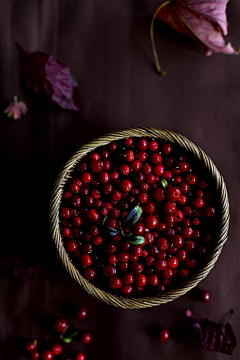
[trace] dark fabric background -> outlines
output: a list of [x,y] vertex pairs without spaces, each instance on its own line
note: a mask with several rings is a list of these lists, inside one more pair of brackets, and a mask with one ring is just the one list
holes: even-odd
[[[27,338],[38,338],[41,343],[54,338],[47,323],[54,316],[66,316],[73,326],[91,331],[93,338],[92,346],[84,346],[75,341],[70,349],[84,351],[87,360],[148,360],[185,360],[226,359],[227,355],[186,348],[174,335],[184,320],[184,309],[189,306],[199,317],[210,317],[218,322],[231,307],[237,312],[231,321],[239,343],[240,330],[239,283],[240,267],[239,224],[240,178],[239,155],[240,73],[239,56],[215,55],[206,59],[199,44],[175,32],[163,24],[155,24],[156,42],[163,68],[168,72],[167,77],[159,77],[154,70],[149,35],[150,16],[158,4],[157,0],[108,0],[87,1],[80,0],[0,0],[0,106],[4,107],[15,93],[28,104],[29,111],[21,120],[16,121],[0,118],[1,184],[0,190],[1,208],[0,246],[2,254],[14,254],[28,259],[35,264],[37,275],[30,283],[19,283],[0,276],[0,360],[27,359],[20,350],[21,341]],[[212,298],[208,304],[198,303],[186,295],[164,306],[140,310],[122,310],[105,305],[84,293],[69,277],[55,255],[48,224],[49,198],[54,179],[63,164],[80,145],[93,138],[117,128],[144,125],[170,129],[185,135],[202,148],[213,160],[225,178],[229,193],[231,210],[231,222],[229,239],[215,267],[206,279],[201,283],[201,287],[210,291]],[[51,107],[23,87],[19,82],[20,62],[19,50],[13,44],[17,41],[30,51],[40,50],[53,54],[63,63],[71,68],[79,83],[81,109],[78,113]],[[229,38],[237,48],[240,44],[239,30],[240,14],[240,2],[232,0],[228,6]],[[83,304],[89,308],[89,317],[81,324],[65,313],[68,304]],[[166,343],[162,344],[150,336],[149,331],[156,326],[166,326],[174,336]],[[240,360],[240,349],[238,345],[232,359]]]

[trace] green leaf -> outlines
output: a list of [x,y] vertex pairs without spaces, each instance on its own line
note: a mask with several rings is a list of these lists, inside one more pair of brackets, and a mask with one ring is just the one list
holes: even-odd
[[106,226],[105,229],[108,235],[111,236],[117,235],[119,232],[117,229],[112,228],[108,226]]
[[168,182],[164,179],[163,178],[160,182],[163,188],[166,188],[168,186]]
[[141,236],[132,236],[132,240],[128,240],[126,237],[126,241],[130,243],[131,244],[136,245],[140,245],[144,243],[145,242],[145,238]]
[[37,340],[35,338],[33,342],[34,342],[35,350],[37,347]]
[[64,341],[62,342],[65,342],[66,344],[70,344],[71,343],[73,339],[69,337],[61,339]]
[[132,209],[126,216],[123,220],[122,223],[122,227],[124,228],[129,227],[133,225],[138,221],[142,214],[142,208],[138,205]]

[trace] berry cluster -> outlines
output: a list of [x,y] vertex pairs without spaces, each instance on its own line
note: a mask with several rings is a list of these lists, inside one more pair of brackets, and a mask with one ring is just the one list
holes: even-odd
[[[26,343],[26,351],[29,352],[31,360],[51,360],[55,358],[55,356],[59,355],[63,353],[63,346],[58,343],[53,343],[50,350],[46,349],[46,348],[41,351],[37,346],[38,345],[37,340],[31,340]],[[69,345],[72,341],[74,336],[78,336],[78,332],[68,333],[69,325],[67,321],[63,318],[58,318],[55,322],[53,326],[56,333],[60,334],[59,339],[64,343]],[[84,320],[87,316],[88,312],[86,307],[82,306],[76,310],[75,317],[79,320]],[[80,340],[83,344],[89,344],[92,340],[91,334],[87,332],[83,332],[81,335]],[[75,356],[75,360],[85,360],[85,356],[82,352],[78,352]]]
[[[121,141],[112,142],[107,146],[98,148],[84,157],[75,169],[65,187],[60,211],[61,233],[67,250],[85,278],[100,288],[118,295],[150,295],[164,292],[167,288],[187,279],[204,262],[205,256],[212,244],[212,239],[216,232],[215,200],[211,186],[211,182],[198,160],[178,146],[158,139],[136,138],[129,138]],[[126,218],[135,220],[125,222],[125,228],[123,224]]]

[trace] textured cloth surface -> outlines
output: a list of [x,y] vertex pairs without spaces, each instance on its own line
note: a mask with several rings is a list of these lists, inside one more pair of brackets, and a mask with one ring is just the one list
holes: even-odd
[[[167,70],[167,76],[159,77],[154,70],[149,34],[150,17],[159,2],[153,0],[112,1],[100,0],[91,1],[77,0],[0,0],[0,105],[2,110],[15,93],[28,104],[29,111],[19,122],[0,117],[1,177],[1,235],[0,250],[3,255],[14,254],[28,259],[36,265],[37,275],[30,283],[20,283],[0,276],[0,360],[27,359],[21,351],[21,342],[28,338],[38,338],[41,343],[54,338],[49,321],[54,316],[64,316],[68,304],[82,304],[89,308],[89,318],[80,323],[65,315],[75,327],[90,331],[93,336],[92,346],[84,346],[76,342],[71,345],[73,350],[82,350],[86,355],[86,360],[149,360],[224,360],[227,355],[186,348],[175,336],[184,319],[184,312],[187,307],[191,308],[197,316],[209,317],[218,322],[231,307],[237,311],[231,322],[239,343],[240,253],[239,233],[240,171],[239,161],[240,153],[240,74],[239,57],[216,54],[209,58],[205,57],[200,45],[158,22],[155,27],[156,41],[163,69]],[[187,295],[163,306],[140,310],[122,310],[108,306],[88,296],[71,280],[56,257],[50,234],[48,222],[49,199],[54,180],[61,167],[79,146],[92,139],[117,128],[146,125],[173,130],[186,136],[202,148],[213,160],[224,177],[229,191],[231,217],[229,238],[216,265],[200,287],[209,290],[212,298],[206,305],[196,302]],[[20,53],[14,42],[18,42],[29,51],[41,50],[54,55],[62,63],[70,67],[79,84],[80,112],[72,112],[49,106],[26,89],[19,80],[20,64]],[[240,44],[239,32],[240,4],[237,0],[228,4],[229,38],[236,47]],[[173,337],[163,345],[151,336],[151,330],[157,326],[170,328]],[[237,345],[232,359],[240,360],[240,349]]]

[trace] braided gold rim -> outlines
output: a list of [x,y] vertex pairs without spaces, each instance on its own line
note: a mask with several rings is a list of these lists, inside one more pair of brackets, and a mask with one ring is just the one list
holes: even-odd
[[[119,130],[113,132],[102,136],[80,147],[66,163],[59,174],[55,182],[50,201],[50,225],[53,241],[55,242],[57,254],[60,258],[67,271],[71,276],[87,293],[108,304],[126,309],[137,309],[155,306],[169,302],[183,295],[194,287],[207,276],[215,264],[222,250],[223,245],[227,240],[229,225],[229,204],[226,186],[223,178],[213,162],[205,152],[185,137],[172,131],[146,127],[140,127],[138,128],[130,128]],[[202,162],[208,173],[213,179],[219,199],[220,211],[220,222],[215,246],[213,250],[210,254],[205,265],[200,268],[196,274],[192,276],[189,280],[178,287],[156,296],[141,298],[124,298],[113,295],[102,290],[94,286],[84,278],[73,264],[65,249],[60,232],[59,223],[59,211],[61,204],[61,199],[66,181],[70,178],[76,164],[88,153],[100,146],[106,145],[110,142],[130,137],[143,137],[157,137],[161,139],[170,141],[178,144],[183,148],[189,151]]]

